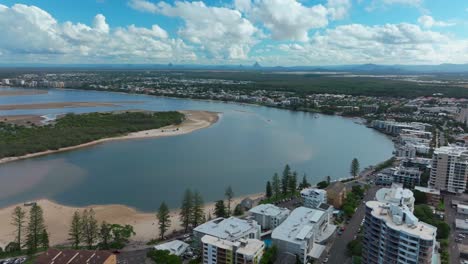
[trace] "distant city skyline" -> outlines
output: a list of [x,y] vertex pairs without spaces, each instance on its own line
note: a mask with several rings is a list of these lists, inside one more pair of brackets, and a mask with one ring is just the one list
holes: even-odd
[[255,61],[264,66],[271,66],[363,64],[415,64],[468,63],[468,2],[463,0],[440,1],[432,0],[252,0],[207,1],[105,0],[61,1],[5,0],[0,2],[0,63],[101,64],[234,64],[252,65]]

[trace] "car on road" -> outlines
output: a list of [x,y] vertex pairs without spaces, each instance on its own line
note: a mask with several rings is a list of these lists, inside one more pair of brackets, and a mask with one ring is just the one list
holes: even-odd
[[462,238],[466,238],[467,237],[463,234],[458,234],[458,237]]
[[328,258],[325,258],[322,263],[327,263],[328,262]]

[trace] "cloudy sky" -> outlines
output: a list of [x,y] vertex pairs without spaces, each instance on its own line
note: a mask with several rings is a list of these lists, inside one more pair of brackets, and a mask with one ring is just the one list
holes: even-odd
[[227,0],[191,1],[123,0],[54,0],[18,1],[0,0],[0,64],[11,63],[125,63],[226,64],[250,64],[257,61],[263,65],[327,65],[368,63],[389,64],[417,64],[468,63],[468,0]]

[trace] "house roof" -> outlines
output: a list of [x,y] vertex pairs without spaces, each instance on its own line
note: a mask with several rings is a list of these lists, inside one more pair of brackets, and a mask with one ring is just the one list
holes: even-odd
[[113,255],[111,252],[107,251],[78,250],[66,250],[50,249],[36,258],[35,264],[103,264],[107,259]]
[[345,184],[340,181],[337,181],[332,183],[326,188],[327,192],[339,193],[343,191],[346,187]]

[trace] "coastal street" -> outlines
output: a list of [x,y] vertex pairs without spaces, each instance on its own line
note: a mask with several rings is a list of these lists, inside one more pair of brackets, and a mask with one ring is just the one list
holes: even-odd
[[456,209],[451,207],[451,204],[452,200],[460,200],[461,198],[460,196],[450,195],[445,195],[444,201],[445,207],[445,222],[449,224],[451,228],[451,231],[448,239],[449,245],[450,264],[451,263],[460,263],[458,245],[455,240],[457,233],[455,227],[455,221],[457,214]]
[[338,263],[342,264],[351,262],[351,258],[347,254],[347,244],[354,239],[354,237],[357,233],[360,227],[360,225],[365,214],[365,202],[374,198],[377,191],[380,188],[376,186],[372,186],[367,192],[362,202],[357,209],[355,213],[346,227],[346,229],[341,236],[336,236],[332,246],[330,250],[329,263]]

